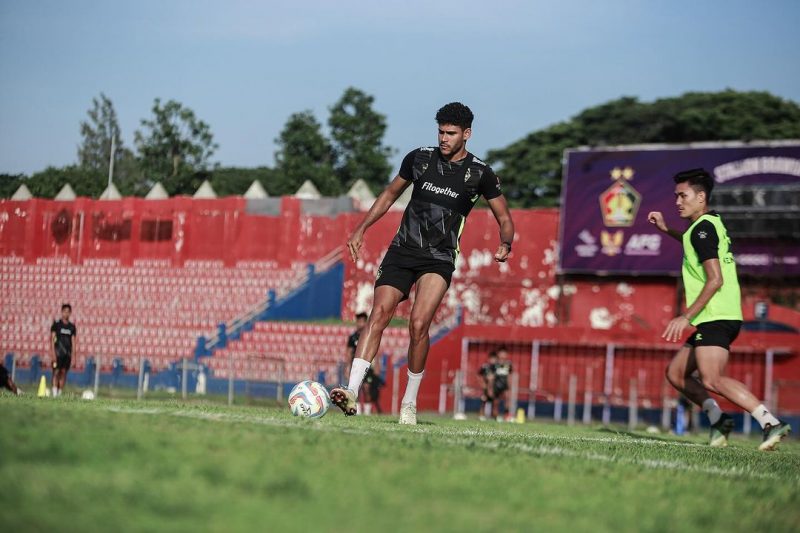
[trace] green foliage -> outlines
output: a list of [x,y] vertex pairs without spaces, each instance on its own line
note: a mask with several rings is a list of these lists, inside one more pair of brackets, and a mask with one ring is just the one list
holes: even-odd
[[335,174],[333,165],[334,157],[332,147],[321,131],[321,126],[311,111],[303,111],[290,116],[276,141],[278,149],[275,155],[277,173],[264,185],[271,194],[274,190],[278,194],[294,194],[306,179],[310,179],[323,195],[336,196],[342,192],[342,187]]
[[77,165],[71,165],[63,167],[49,167],[32,175],[24,181],[34,197],[53,198],[65,184],[69,183],[78,196],[99,197],[107,186],[107,174],[101,171],[94,171],[85,169]]
[[23,182],[26,177],[22,174],[13,175],[13,174],[2,173],[0,176],[0,199],[5,198],[10,198]]
[[273,190],[269,187],[275,185],[277,176],[277,171],[271,168],[262,166],[254,168],[232,167],[223,167],[212,170],[211,182],[212,186],[219,196],[239,195],[243,195],[254,181],[259,180],[270,195],[278,195],[277,190]]
[[211,157],[219,146],[213,142],[213,137],[209,125],[197,118],[192,110],[173,100],[169,100],[162,106],[160,99],[155,99],[152,109],[152,118],[140,120],[143,130],[135,131],[135,141],[141,170],[150,182],[161,181],[167,191],[171,194],[192,194],[195,190],[187,188],[197,181],[197,174],[208,170]]
[[504,190],[512,205],[525,207],[558,205],[562,173],[563,149],[580,146],[604,146],[647,143],[679,143],[732,140],[766,140],[800,138],[800,107],[797,103],[780,98],[765,92],[741,92],[727,90],[715,93],[687,93],[678,97],[660,99],[650,103],[644,103],[633,97],[625,97],[585,110],[571,119],[534,132],[504,148],[490,151],[486,160],[496,166],[504,185]]
[[[113,103],[105,94],[101,93],[99,97],[92,100],[92,107],[87,111],[88,119],[80,123],[80,129],[82,141],[78,149],[78,166],[86,171],[86,175],[94,177],[100,174],[108,175],[111,153],[112,136],[115,144],[114,161],[114,183],[123,195],[145,194],[149,188],[144,175],[140,170],[132,152],[124,146],[116,113]],[[80,183],[72,183],[73,187],[80,188],[84,186]]]
[[349,188],[357,179],[362,179],[371,186],[373,192],[378,192],[385,187],[390,176],[391,168],[389,160],[393,153],[392,149],[382,144],[387,127],[385,115],[376,112],[373,108],[374,97],[350,86],[330,109],[329,124],[336,162],[335,166],[337,175],[344,189]]

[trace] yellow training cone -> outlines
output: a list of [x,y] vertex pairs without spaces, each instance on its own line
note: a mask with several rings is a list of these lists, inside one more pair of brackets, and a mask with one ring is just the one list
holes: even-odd
[[47,388],[46,378],[45,376],[41,376],[40,382],[37,395],[39,397],[44,397],[48,396],[48,392],[49,392]]
[[525,421],[525,412],[523,408],[519,408],[517,409],[516,418],[516,422],[519,423],[524,423]]

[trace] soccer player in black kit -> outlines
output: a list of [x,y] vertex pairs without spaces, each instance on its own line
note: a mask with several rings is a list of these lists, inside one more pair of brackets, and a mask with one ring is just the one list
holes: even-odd
[[70,321],[70,317],[72,309],[70,304],[63,304],[61,310],[61,319],[55,321],[51,327],[51,344],[53,345],[54,353],[52,387],[52,397],[59,397],[66,382],[67,374],[71,366],[72,356],[75,351],[77,342],[75,325]]
[[372,309],[356,350],[347,387],[333,388],[330,399],[348,416],[356,414],[357,397],[360,386],[379,348],[383,331],[388,325],[399,303],[409,297],[412,286],[416,286],[415,299],[409,321],[410,343],[408,355],[408,381],[401,405],[400,424],[416,424],[416,400],[429,348],[429,330],[434,314],[449,286],[459,252],[459,241],[467,217],[481,195],[487,200],[499,226],[499,245],[494,256],[495,262],[505,262],[510,252],[514,234],[514,225],[497,177],[488,165],[467,151],[466,144],[472,133],[473,112],[466,106],[455,101],[444,106],[436,114],[438,129],[438,147],[420,148],[409,153],[404,159],[398,174],[376,200],[363,220],[355,229],[347,244],[353,260],[357,261],[366,230],[382,217],[407,188],[413,184],[412,198],[405,210],[400,227],[377,272]]

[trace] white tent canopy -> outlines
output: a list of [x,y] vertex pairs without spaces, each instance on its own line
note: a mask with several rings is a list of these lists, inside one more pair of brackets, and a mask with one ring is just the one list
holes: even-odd
[[150,190],[145,197],[145,199],[152,200],[157,200],[170,198],[167,192],[161,183],[162,182],[156,182]]
[[112,181],[107,187],[98,199],[102,200],[120,200],[122,197],[120,193]]
[[218,198],[213,188],[208,180],[204,180],[203,182],[196,192],[194,193],[193,198],[198,199],[213,199]]
[[59,201],[71,201],[76,199],[76,194],[70,184],[66,183],[53,199]]
[[298,198],[305,199],[318,199],[322,197],[321,194],[314,184],[310,180],[306,180],[297,191],[294,196]]
[[244,198],[249,199],[261,199],[266,198],[269,196],[263,186],[259,180],[254,180],[244,195]]
[[373,202],[376,198],[369,186],[363,179],[358,179],[347,192],[347,196],[348,196],[360,202]]
[[17,201],[21,201],[28,200],[33,198],[32,194],[25,184],[23,182],[20,186],[12,196],[11,200]]

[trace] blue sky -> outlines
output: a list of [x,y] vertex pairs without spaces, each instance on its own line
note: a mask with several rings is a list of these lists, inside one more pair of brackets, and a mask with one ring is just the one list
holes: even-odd
[[691,90],[765,90],[800,102],[800,1],[598,1],[330,1],[282,2],[139,0],[135,2],[74,0],[68,1],[0,0],[0,172],[33,172],[48,166],[75,162],[80,126],[93,97],[104,91],[114,102],[128,147],[141,118],[148,116],[154,97],[181,101],[209,123],[220,147],[214,159],[224,165],[254,166],[274,163],[275,139],[290,113],[310,108],[325,123],[328,107],[351,85],[376,96],[375,108],[388,116],[387,143],[398,150],[394,164],[412,147],[435,143],[434,111],[446,101],[461,100],[477,114],[470,149],[480,157],[489,149],[504,146],[533,130],[568,118],[585,108],[627,94],[650,100]]

